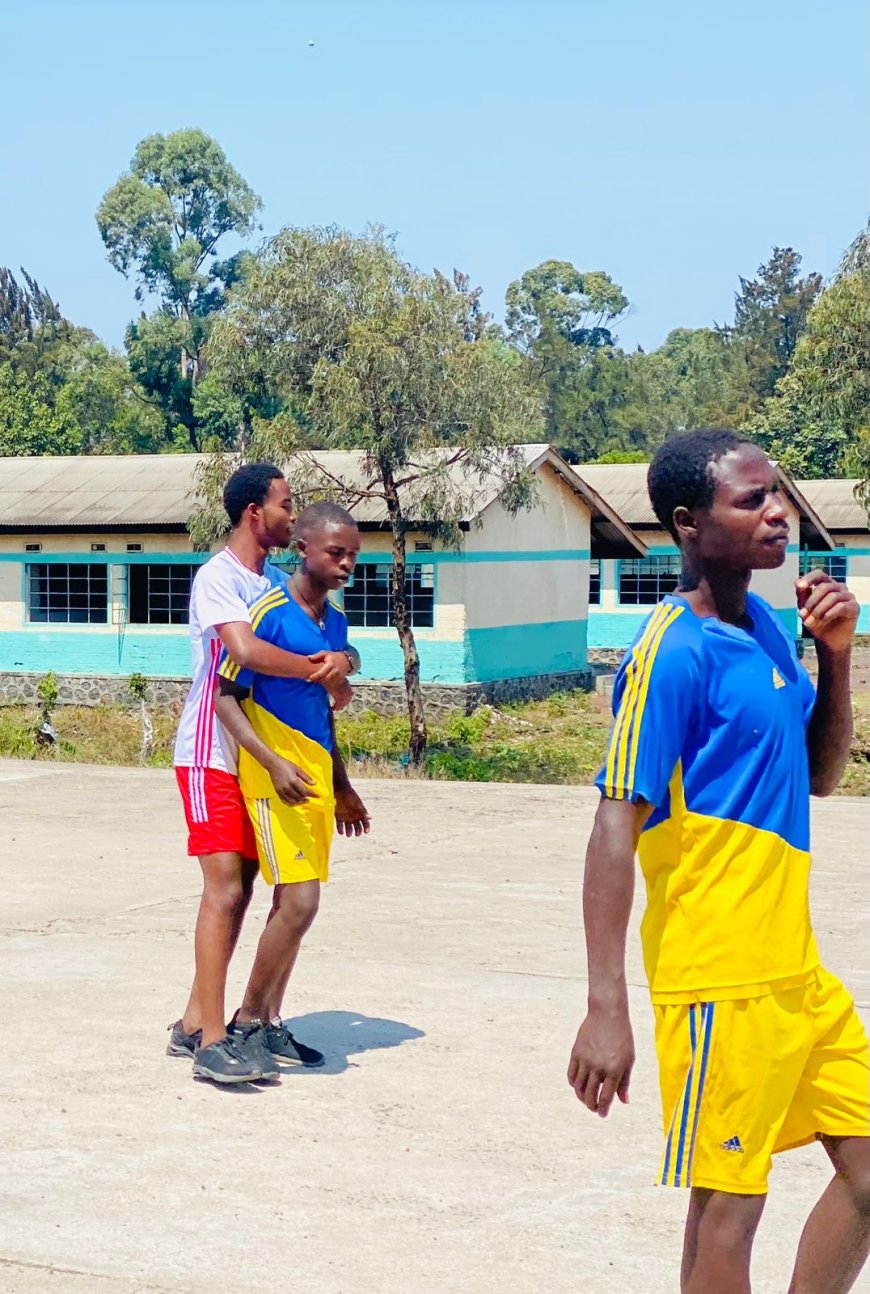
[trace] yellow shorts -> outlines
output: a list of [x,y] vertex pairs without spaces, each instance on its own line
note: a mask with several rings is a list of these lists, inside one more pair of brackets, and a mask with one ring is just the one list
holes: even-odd
[[870,1055],[867,1036],[848,992],[835,977],[820,967],[799,984],[746,1000],[654,1005],[666,1144],[659,1179],[661,1185],[707,1188],[740,1194],[765,1194],[773,1154],[805,1144],[822,1134],[838,1136],[870,1136]]
[[255,832],[261,874],[269,885],[297,883],[310,880],[328,881],[329,855],[334,826],[335,801],[331,795],[325,794],[322,787],[317,787],[317,795],[300,806],[289,806],[276,797],[256,798],[245,796],[245,801]]

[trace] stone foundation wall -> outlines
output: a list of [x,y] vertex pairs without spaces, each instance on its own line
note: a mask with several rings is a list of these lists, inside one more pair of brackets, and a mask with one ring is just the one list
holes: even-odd
[[[579,688],[587,690],[594,686],[591,670],[461,685],[422,684],[428,718],[435,720],[458,711],[469,715],[482,703],[502,704],[513,701],[541,698],[554,692]],[[130,697],[127,678],[118,676],[58,675],[58,704],[81,706],[124,705],[139,704]],[[400,682],[353,680],[354,698],[347,712],[352,715],[371,710],[385,716],[403,716],[406,712],[404,685]],[[37,688],[43,674],[0,672],[0,705],[33,704],[37,702]],[[189,678],[150,678],[148,682],[148,702],[157,705],[183,704],[189,687]]]

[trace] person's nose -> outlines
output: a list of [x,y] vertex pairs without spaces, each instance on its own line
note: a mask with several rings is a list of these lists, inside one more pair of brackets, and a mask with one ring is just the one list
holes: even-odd
[[788,529],[789,517],[786,502],[778,492],[769,494],[765,515],[765,519],[769,525],[783,525]]

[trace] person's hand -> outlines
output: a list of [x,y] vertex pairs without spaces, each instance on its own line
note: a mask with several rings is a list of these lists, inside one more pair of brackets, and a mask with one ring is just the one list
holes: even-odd
[[817,569],[809,572],[796,581],[798,613],[804,627],[812,636],[818,644],[834,652],[848,648],[853,638],[860,608],[855,596],[842,584],[822,570]]
[[354,836],[358,837],[369,832],[370,826],[370,817],[360,797],[349,783],[345,786],[335,791],[335,816],[338,833],[347,837]]
[[312,797],[314,793],[309,789],[314,785],[313,779],[293,763],[277,756],[274,762],[268,769],[273,785],[278,796],[284,803],[293,806],[301,804]]
[[634,1041],[627,1008],[621,1007],[611,1010],[590,1010],[579,1030],[572,1050],[567,1073],[568,1083],[573,1088],[578,1099],[592,1112],[603,1118],[607,1117],[615,1095],[622,1103],[627,1104],[631,1074],[635,1059]]
[[341,687],[331,694],[333,702],[333,710],[339,711],[345,708],[349,704],[353,697],[354,693],[353,689],[349,683],[344,682]]
[[319,668],[308,678],[308,682],[320,684],[333,696],[345,683],[347,678],[351,671],[351,663],[347,655],[342,651],[321,651],[308,656],[309,660]]

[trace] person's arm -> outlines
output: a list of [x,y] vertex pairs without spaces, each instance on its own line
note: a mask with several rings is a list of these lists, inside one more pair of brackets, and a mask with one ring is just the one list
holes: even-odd
[[322,685],[331,695],[341,693],[348,677],[353,671],[354,664],[350,651],[328,651],[306,656],[288,652],[255,636],[249,620],[223,623],[216,626],[221,641],[231,659],[242,668],[259,673],[280,677],[299,678]]
[[336,736],[334,717],[330,712],[330,721],[332,736],[332,752],[333,786],[336,803],[335,814],[337,830],[341,835],[358,837],[369,832],[370,826],[370,818],[364,803],[350,782]]
[[215,711],[219,721],[241,747],[248,751],[269,774],[279,798],[289,805],[297,805],[310,798],[312,793],[309,789],[314,782],[304,771],[275,753],[256,734],[240,704],[249,695],[249,689],[219,676],[215,699]]
[[815,570],[800,578],[796,584],[799,612],[802,623],[815,641],[818,664],[818,683],[816,697],[807,731],[811,794],[821,797],[830,795],[837,787],[849,757],[853,731],[853,720],[850,683],[851,646],[859,611],[859,603],[846,587],[821,570]]
[[588,990],[587,1013],[575,1040],[568,1067],[568,1082],[588,1109],[606,1118],[615,1096],[627,1104],[630,1079],[635,1057],[625,971],[626,937],[634,892],[634,862],[638,836],[651,807],[642,801],[604,799],[600,801],[587,850],[583,889],[583,912],[588,964]]

